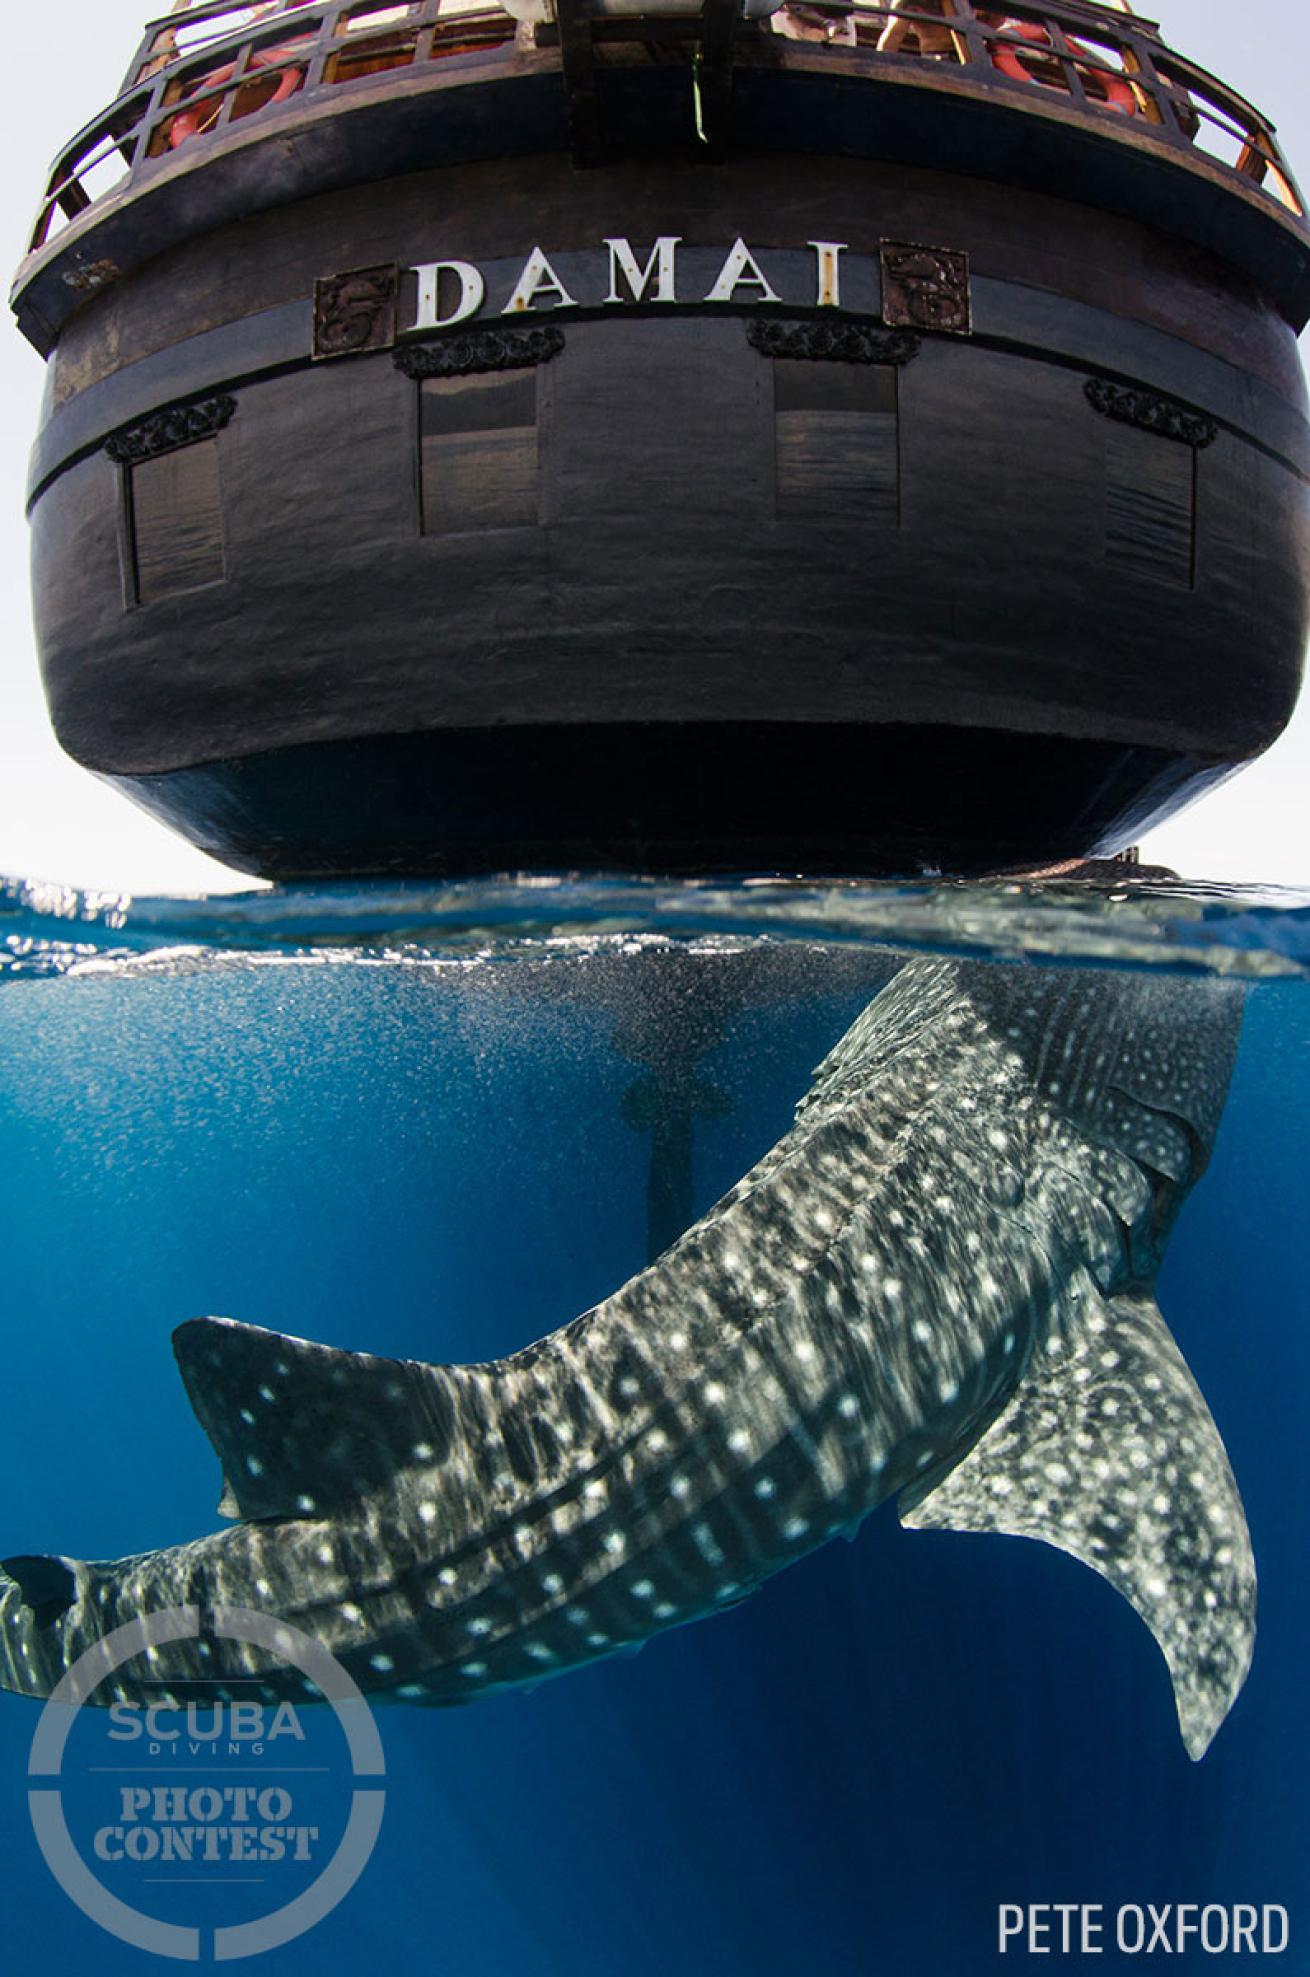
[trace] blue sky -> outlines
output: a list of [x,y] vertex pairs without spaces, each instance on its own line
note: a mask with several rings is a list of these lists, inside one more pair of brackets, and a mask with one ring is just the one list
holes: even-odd
[[[43,366],[13,329],[0,335],[0,596],[5,606],[0,651],[0,875],[58,880],[76,886],[143,893],[236,889],[248,882],[197,853],[63,757],[49,732],[40,695],[31,636],[22,494],[26,456],[36,425]],[[0,138],[0,236],[16,264],[49,159],[63,142],[112,97],[132,52],[147,10],[141,0],[63,0],[56,16],[33,0],[6,0],[6,41],[12,89]],[[1147,840],[1146,852],[1195,877],[1310,884],[1310,699],[1309,694],[1286,736],[1264,761]],[[1303,79],[1310,33],[1302,0],[1161,0],[1165,30],[1174,45],[1232,84],[1274,118],[1302,179],[1310,182],[1310,119]],[[57,17],[60,41],[52,56],[51,28]]]

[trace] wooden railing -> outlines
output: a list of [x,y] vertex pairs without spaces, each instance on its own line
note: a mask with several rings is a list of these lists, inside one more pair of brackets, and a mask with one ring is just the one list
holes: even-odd
[[[183,150],[196,153],[244,119],[276,115],[279,104],[321,102],[388,71],[413,71],[513,42],[546,48],[560,43],[550,0],[300,0],[234,7],[230,0],[200,0],[150,24],[120,96],[55,161],[29,246],[35,251],[129,176]],[[1003,9],[962,0],[745,0],[738,41],[767,34],[865,56],[868,70],[945,73],[979,82],[1014,104],[1056,103],[1104,128],[1117,121],[1189,156],[1200,152],[1298,218],[1306,211],[1271,124],[1226,85],[1168,49],[1155,31],[1124,8],[1081,0],[1008,0]],[[696,38],[703,24],[696,0],[593,0],[592,37],[597,42]]]

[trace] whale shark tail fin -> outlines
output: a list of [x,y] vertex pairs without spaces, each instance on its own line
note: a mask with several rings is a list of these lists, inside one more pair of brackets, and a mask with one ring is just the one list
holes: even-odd
[[1008,1403],[957,1465],[917,1483],[900,1498],[902,1522],[909,1528],[989,1532],[1038,1538],[1086,1562],[1122,1593],[1150,1627],[1169,1666],[1184,1743],[1193,1760],[1203,1755],[1239,1693],[1251,1661],[1255,1630],[1256,1577],[1244,1510],[1220,1435],[1185,1362],[1153,1301],[1139,1292],[1104,1299],[1088,1277],[1072,1283],[1066,1321],[1037,1353]]
[[328,1515],[391,1479],[405,1466],[433,1462],[450,1445],[458,1406],[457,1376],[446,1368],[343,1351],[226,1319],[202,1318],[181,1325],[173,1335],[174,1350],[189,1399],[223,1466],[224,1484],[219,1513],[248,1520]]

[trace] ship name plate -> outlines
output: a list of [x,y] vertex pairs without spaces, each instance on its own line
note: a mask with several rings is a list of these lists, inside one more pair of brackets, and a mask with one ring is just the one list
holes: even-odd
[[[892,322],[883,302],[894,307],[898,322],[906,319],[905,287],[890,293],[885,245],[874,253],[854,252],[845,240],[811,239],[801,247],[754,246],[741,236],[728,245],[701,245],[669,233],[635,245],[628,236],[614,234],[588,248],[559,250],[533,245],[523,258],[484,264],[458,255],[323,276],[316,285],[314,353],[319,358],[361,354],[455,327],[581,310],[642,309],[837,311]],[[967,260],[948,248],[918,251],[934,255],[933,268],[951,270],[956,282],[950,310],[933,290],[934,309],[916,307],[914,327],[959,332],[969,321]]]

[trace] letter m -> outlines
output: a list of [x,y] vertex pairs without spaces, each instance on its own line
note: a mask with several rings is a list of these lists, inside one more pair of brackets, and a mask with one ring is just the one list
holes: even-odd
[[611,305],[629,299],[619,292],[620,276],[627,283],[631,301],[642,302],[653,280],[654,289],[650,299],[657,303],[676,303],[676,249],[681,241],[681,236],[664,236],[657,239],[644,268],[639,268],[627,238],[606,239],[605,244],[609,251],[609,291],[605,299]]

